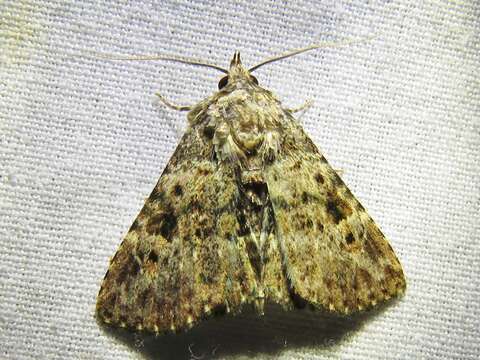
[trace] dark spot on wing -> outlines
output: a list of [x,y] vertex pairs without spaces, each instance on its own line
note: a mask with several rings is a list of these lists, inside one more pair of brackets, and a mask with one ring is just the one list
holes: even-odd
[[342,220],[344,219],[344,216],[340,209],[337,205],[337,203],[331,200],[328,200],[327,203],[327,211],[331,216],[332,217],[334,222],[337,224]]
[[190,212],[197,212],[202,210],[203,208],[203,207],[199,201],[194,199],[189,203],[187,207],[189,213]]
[[146,227],[147,233],[151,235],[158,234],[162,235],[167,241],[171,241],[172,235],[176,228],[177,224],[177,220],[175,216],[172,211],[158,214],[152,216],[149,220]]
[[319,232],[323,232],[324,230],[324,225],[319,221],[317,221],[317,228]]
[[140,267],[137,261],[135,260],[133,260],[132,265],[131,271],[131,275],[133,276],[137,275],[140,270]]
[[337,192],[332,192],[328,194],[327,211],[330,215],[334,222],[337,224],[342,220],[346,218],[352,214],[352,210],[349,204],[339,196]]
[[345,239],[347,244],[352,244],[354,241],[354,237],[352,233],[350,232],[346,237]]
[[121,284],[125,282],[128,277],[136,276],[140,270],[140,267],[136,259],[131,255],[126,259],[126,261],[123,265],[123,267],[119,272],[116,279],[117,284]]
[[214,231],[214,229],[210,226],[205,226],[201,224],[200,224],[196,227],[195,232],[196,237],[200,238],[201,239],[206,239],[212,236]]
[[179,197],[183,195],[183,189],[181,185],[180,184],[176,184],[174,187],[173,191],[176,196]]
[[198,168],[197,172],[199,176],[206,176],[211,174],[213,172],[209,169],[203,168]]
[[309,201],[309,197],[308,193],[304,191],[302,194],[302,201],[303,203],[307,203]]
[[151,250],[149,254],[148,259],[149,260],[155,263],[158,262],[158,254],[154,251],[156,250]]
[[245,153],[246,156],[249,157],[253,157],[257,156],[258,152],[257,148],[254,148],[250,150]]
[[323,184],[324,182],[324,178],[320,173],[316,173],[314,177],[316,182],[319,184]]
[[307,218],[306,225],[308,228],[312,228],[313,226],[313,221],[309,218],[308,220]]

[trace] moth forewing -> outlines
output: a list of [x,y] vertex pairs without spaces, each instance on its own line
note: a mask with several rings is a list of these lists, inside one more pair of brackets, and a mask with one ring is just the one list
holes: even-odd
[[179,110],[190,110],[187,130],[154,189],[130,229],[111,262],[100,289],[96,307],[98,317],[108,323],[128,328],[158,332],[173,331],[189,328],[206,316],[229,312],[238,313],[246,303],[252,306],[262,315],[266,301],[277,303],[288,309],[309,304],[319,309],[345,314],[369,308],[403,292],[405,288],[405,280],[401,266],[392,249],[375,223],[311,141],[289,111],[242,66],[240,55],[236,53],[219,92],[192,107],[184,107]]

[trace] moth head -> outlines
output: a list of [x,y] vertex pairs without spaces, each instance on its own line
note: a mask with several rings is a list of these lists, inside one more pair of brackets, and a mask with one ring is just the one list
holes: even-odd
[[242,65],[239,52],[235,52],[230,64],[230,68],[228,74],[221,79],[218,84],[218,88],[221,89],[232,83],[241,81],[258,85],[258,81],[255,77],[250,74],[249,70]]

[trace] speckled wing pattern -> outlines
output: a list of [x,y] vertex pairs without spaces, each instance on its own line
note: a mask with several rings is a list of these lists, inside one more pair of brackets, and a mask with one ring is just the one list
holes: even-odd
[[254,284],[252,270],[232,229],[237,227],[236,217],[238,192],[233,168],[215,164],[212,143],[206,143],[198,127],[190,127],[184,136],[154,189],[111,262],[97,299],[97,314],[104,322],[135,329],[156,332],[173,331],[190,327],[202,317],[237,309],[253,291]]
[[238,313],[245,304],[251,304],[262,315],[266,301],[277,303],[288,309],[310,305],[317,309],[344,314],[364,310],[404,292],[406,284],[401,265],[381,231],[307,136],[288,110],[284,109],[273,94],[260,86],[243,66],[237,54],[232,61],[228,77],[221,80],[221,90],[195,106],[188,114],[189,126],[158,182],[110,263],[98,295],[96,310],[97,316],[106,323],[138,330],[148,330],[156,333],[188,329],[203,318],[217,314]]
[[266,168],[266,178],[277,226],[277,236],[291,283],[291,290],[306,302],[323,309],[346,314],[369,308],[385,300],[403,293],[406,285],[401,265],[384,236],[372,219],[293,118],[287,114],[284,124],[284,143],[276,160]]

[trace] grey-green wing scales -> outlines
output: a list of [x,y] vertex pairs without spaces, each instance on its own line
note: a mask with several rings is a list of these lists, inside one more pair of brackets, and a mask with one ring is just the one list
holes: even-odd
[[275,216],[277,240],[282,251],[286,270],[294,293],[316,307],[340,313],[354,312],[374,306],[375,304],[404,292],[406,284],[401,265],[385,237],[369,215],[290,114],[286,113],[283,129],[284,139],[277,158],[266,167],[265,176]]
[[255,292],[255,275],[242,247],[242,239],[237,237],[238,222],[237,218],[238,194],[233,167],[225,166],[213,159],[213,146],[203,125],[197,125],[189,128],[179,144],[168,165],[112,260],[104,279],[97,300],[97,316],[105,322],[124,327],[160,332],[188,328],[202,318],[215,313],[238,312],[244,302],[253,302],[252,296]]

